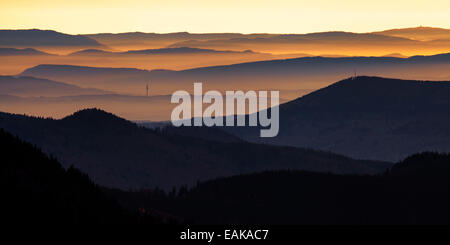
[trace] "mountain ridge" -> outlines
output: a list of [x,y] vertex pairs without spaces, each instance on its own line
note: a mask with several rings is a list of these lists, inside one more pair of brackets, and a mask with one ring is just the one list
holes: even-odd
[[245,140],[253,142],[306,147],[334,152],[360,159],[397,161],[411,154],[423,151],[429,151],[450,152],[450,129],[449,125],[450,117],[446,112],[450,102],[450,82],[418,81],[359,76],[345,79],[292,101],[280,105],[280,132],[278,136],[264,139],[252,136],[260,129],[223,127],[223,129]]
[[448,206],[450,202],[449,195],[450,155],[427,152],[413,155],[395,164],[389,171],[377,176],[364,176],[338,175],[300,171],[266,171],[258,173],[239,175],[202,182],[193,188],[187,190],[183,189],[165,195],[154,191],[143,191],[131,193],[112,191],[107,192],[129,208],[136,207],[157,208],[192,221],[196,224],[258,224],[287,225],[387,225],[448,224],[450,216]]
[[41,78],[37,78],[30,76],[0,76],[0,89],[2,94],[6,94],[15,96],[38,97],[48,97],[76,95],[88,95],[103,94],[108,93],[99,89],[85,88],[81,88],[81,87],[64,83]]
[[54,54],[43,52],[33,48],[25,48],[21,49],[13,48],[0,48],[0,56],[18,56],[22,55],[39,56],[54,56]]
[[185,47],[181,47],[177,48],[169,48],[149,49],[135,50],[131,50],[120,52],[113,52],[95,49],[90,49],[78,51],[68,55],[83,55],[98,54],[102,54],[114,56],[127,55],[140,55],[163,54],[203,54],[208,53],[215,54],[228,53],[233,54],[250,53],[254,53],[250,50],[240,52],[236,51],[219,50],[211,49],[205,49]]
[[[168,70],[164,69],[164,71],[177,72],[189,72],[201,70],[206,69],[216,69],[232,67],[247,66],[262,64],[293,62],[307,60],[307,61],[322,60],[351,60],[360,61],[374,59],[378,59],[381,61],[397,61],[401,60],[410,61],[422,59],[428,59],[430,60],[437,59],[440,61],[450,61],[450,53],[441,53],[443,54],[429,55],[418,55],[407,57],[396,57],[374,56],[363,56],[341,57],[328,57],[318,56],[306,57],[283,59],[278,59],[261,61],[247,62],[228,65],[209,66],[205,67],[196,68],[181,70]],[[27,69],[20,74],[26,74],[34,69],[39,68],[47,68],[56,67],[69,68],[74,67],[72,68],[80,69],[84,68],[89,69],[114,70],[114,69],[121,70],[127,70],[154,71],[158,71],[161,69],[149,70],[133,68],[123,68],[101,67],[84,66],[76,65],[45,64],[41,64]]]
[[58,32],[51,30],[27,29],[21,30],[0,30],[0,46],[27,46],[31,47],[40,46],[104,46],[92,39],[81,35],[71,35]]
[[258,171],[266,169],[305,169],[329,172],[362,174],[377,173],[384,170],[390,163],[382,162],[360,161],[329,153],[315,151],[307,149],[250,144],[245,142],[235,143],[212,142],[201,138],[195,138],[181,134],[147,129],[108,113],[98,110],[85,110],[60,120],[36,118],[6,113],[0,113],[0,127],[40,147],[46,152],[59,158],[65,167],[72,165],[89,174],[96,183],[109,187],[128,189],[153,188],[157,186],[167,189],[173,186],[191,185],[198,181],[217,177]]

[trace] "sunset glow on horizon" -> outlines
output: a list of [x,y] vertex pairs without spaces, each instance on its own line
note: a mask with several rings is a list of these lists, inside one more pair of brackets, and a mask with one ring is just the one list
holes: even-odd
[[177,0],[153,0],[149,1],[139,0],[120,1],[114,0],[70,0],[66,1],[52,0],[33,1],[29,0],[0,0],[0,29],[49,29],[72,34],[81,34],[110,32],[114,33],[135,31],[165,33],[185,31],[197,33],[228,32],[255,33],[302,33],[326,31],[336,31],[369,32],[395,28],[426,26],[450,28],[450,2],[446,0],[430,1],[417,0],[413,1],[391,1],[387,0],[371,1],[346,0],[340,1],[318,0],[310,1],[281,0],[277,1],[257,0],[240,1],[236,0],[221,0],[215,1],[193,0],[189,1]]

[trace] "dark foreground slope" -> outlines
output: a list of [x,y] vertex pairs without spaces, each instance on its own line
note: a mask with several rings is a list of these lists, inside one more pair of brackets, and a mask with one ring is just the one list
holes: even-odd
[[2,198],[0,213],[2,223],[58,223],[133,223],[138,220],[123,209],[114,201],[106,197],[95,184],[91,182],[87,176],[73,168],[65,169],[53,158],[48,157],[35,147],[16,138],[0,129],[0,178]]
[[360,161],[333,154],[305,149],[254,144],[243,142],[227,142],[209,141],[199,138],[185,136],[193,133],[162,132],[140,127],[133,123],[100,110],[90,109],[78,112],[61,120],[45,119],[4,113],[0,113],[0,127],[42,148],[45,152],[50,153],[57,157],[65,167],[73,165],[90,176],[97,183],[105,186],[125,189],[132,188],[152,188],[156,187],[169,188],[176,185],[192,185],[198,181],[266,170],[294,169],[343,174],[374,174],[383,171],[391,164],[384,162]]
[[224,129],[246,140],[255,142],[304,147],[329,151],[360,159],[371,159],[391,161],[397,161],[417,152],[430,151],[450,152],[450,116],[448,112],[450,107],[450,82],[433,82],[415,81],[362,76],[346,79],[290,102],[280,105],[280,127],[279,136],[272,138],[258,138],[258,128],[242,127],[232,129],[228,127]]
[[207,224],[240,224],[244,223],[263,224],[450,224],[450,155],[442,155],[434,153],[423,153],[410,157],[394,166],[390,171],[378,176],[362,176],[338,175],[297,171],[274,171],[223,178],[202,183],[190,190],[183,189],[166,195],[160,191],[153,191],[130,193],[108,190],[109,195],[116,197],[125,206],[132,209],[143,208],[156,208],[184,218],[194,223]]
[[[11,223],[149,223],[153,223],[168,219],[174,219],[183,222],[213,224],[217,223],[232,224],[252,223],[259,224],[450,224],[450,155],[431,153],[423,153],[412,156],[398,163],[383,175],[371,176],[338,175],[300,171],[269,171],[260,173],[223,178],[202,183],[190,190],[182,188],[167,194],[160,190],[132,192],[100,188],[91,182],[87,176],[72,168],[64,170],[54,158],[49,158],[36,148],[0,130],[0,146],[1,162],[0,169],[2,192],[1,214],[2,222]],[[125,212],[117,203],[131,210]],[[137,210],[141,211],[139,216],[130,214],[136,214]]]

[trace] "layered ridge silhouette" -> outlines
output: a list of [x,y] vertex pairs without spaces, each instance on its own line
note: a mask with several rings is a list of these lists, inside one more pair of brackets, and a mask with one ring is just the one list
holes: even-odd
[[20,96],[31,97],[50,97],[59,96],[82,95],[86,95],[103,94],[112,93],[97,89],[83,88],[76,86],[50,80],[24,76],[12,77],[14,76],[0,76],[0,93],[4,95]]
[[450,214],[448,207],[450,203],[449,195],[450,187],[450,156],[446,154],[428,153],[414,155],[397,163],[388,171],[382,175],[370,176],[338,175],[300,171],[273,171],[222,178],[201,183],[191,190],[181,189],[164,194],[160,191],[121,192],[116,190],[108,190],[108,194],[116,198],[126,207],[133,210],[139,207],[156,208],[183,218],[195,224],[260,224],[345,225],[412,225],[449,224]]
[[[38,118],[2,113],[0,117],[0,127],[40,147],[46,152],[51,154],[58,158],[65,167],[72,165],[91,176],[96,183],[109,187],[115,187],[123,189],[131,188],[135,189],[161,187],[166,189],[174,186],[191,185],[200,180],[245,173],[249,173],[272,169],[299,169],[323,172],[358,174],[374,174],[385,170],[391,164],[385,162],[359,161],[334,154],[299,148],[270,146],[240,142],[233,143],[207,140],[202,137],[190,137],[186,134],[151,130],[146,128],[140,127],[133,123],[100,110],[90,109],[77,112],[60,120]],[[211,134],[222,136],[213,132],[204,132]]]
[[244,127],[223,127],[226,131],[244,139],[254,142],[314,148],[337,153],[360,159],[372,159],[394,161],[400,160],[411,154],[423,151],[433,151],[450,152],[450,118],[447,112],[450,102],[450,82],[415,81],[362,76],[346,79],[287,103],[280,105],[280,128],[278,136],[271,138],[258,138],[258,128]]
[[88,176],[73,168],[64,169],[56,159],[47,156],[31,144],[24,142],[1,129],[0,130],[0,150],[2,163],[0,169],[3,201],[1,210],[2,222],[12,224],[40,224],[44,223],[51,224],[102,224],[137,223],[138,219],[132,213],[125,210],[115,201],[109,198],[93,183],[89,180]]

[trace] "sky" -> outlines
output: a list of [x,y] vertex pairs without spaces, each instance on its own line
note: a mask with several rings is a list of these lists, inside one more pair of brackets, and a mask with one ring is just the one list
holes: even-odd
[[267,1],[263,0],[120,0],[0,0],[0,29],[50,29],[72,34],[82,34],[106,32],[116,33],[137,31],[162,33],[186,31],[196,33],[227,32],[256,33],[302,33],[326,31],[340,31],[363,32],[379,31],[387,29],[423,26],[450,28],[450,0],[379,0],[375,1],[355,0],[308,0],[304,1],[286,0]]

